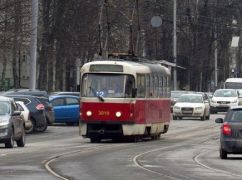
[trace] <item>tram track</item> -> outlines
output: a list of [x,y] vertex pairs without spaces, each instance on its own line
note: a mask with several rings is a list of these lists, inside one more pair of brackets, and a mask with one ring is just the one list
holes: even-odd
[[51,164],[58,160],[60,160],[62,158],[70,156],[75,156],[76,154],[85,153],[97,152],[98,150],[102,150],[116,147],[125,146],[126,144],[109,145],[105,144],[106,145],[94,145],[90,147],[82,147],[82,149],[77,150],[73,150],[65,153],[61,153],[51,157],[44,161],[44,168],[45,168],[47,172],[60,179],[65,180],[72,180],[74,179],[70,177],[66,177],[66,176],[61,174],[61,173],[56,171],[52,166],[51,168]]
[[200,166],[215,172],[226,174],[226,175],[242,179],[242,175],[237,174],[233,173],[231,173],[231,172],[216,168],[212,167],[207,164],[203,163],[199,160],[201,156],[210,152],[212,150],[208,151],[202,152],[196,155],[196,157],[195,155],[193,159],[199,166],[200,164]]
[[[157,175],[164,178],[179,180],[184,179],[188,179],[188,178],[180,174],[176,174],[173,172],[166,172],[166,170],[164,170],[158,169],[161,171],[156,171],[146,166],[139,160],[143,157],[148,154],[156,152],[163,151],[167,152],[167,151],[186,147],[189,143],[189,147],[191,145],[188,140],[185,139],[190,139],[190,137],[194,136],[194,133],[196,133],[197,138],[195,138],[200,140],[195,143],[191,144],[195,145],[207,142],[208,141],[213,137],[215,136],[215,132],[214,134],[210,134],[209,139],[205,132],[203,131],[208,131],[218,126],[212,125],[214,126],[205,126],[197,128],[191,128],[191,130],[183,133],[179,135],[175,135],[174,133],[170,133],[170,135],[165,135],[165,138],[160,141],[165,140],[165,143],[166,142],[171,138],[174,140],[173,138],[180,139],[182,138],[182,143],[181,143],[160,148],[155,148],[141,153],[134,156],[132,160],[134,165],[139,168],[143,170]],[[106,144],[98,145],[94,145],[90,147],[82,148],[77,150],[73,150],[69,152],[65,153],[61,153],[57,155],[51,157],[46,160],[45,159],[44,165],[45,169],[51,174],[56,177],[63,180],[72,180],[73,178],[68,177],[55,170],[54,162],[55,162],[63,158],[70,156],[76,156],[77,154],[84,153],[89,153],[96,152],[99,150],[105,150],[105,149],[121,147],[128,146],[130,147],[130,143],[126,144],[112,144],[110,145]],[[135,147],[139,146],[139,143],[134,143],[136,144],[131,144]],[[166,136],[167,137],[169,138],[166,140]]]
[[[189,180],[187,179],[191,180],[194,178],[190,178],[184,175],[175,173],[175,172],[168,171],[160,166],[155,170],[154,170],[149,167],[156,167],[151,165],[149,166],[143,164],[141,159],[150,154],[157,152],[163,151],[167,154],[167,151],[172,151],[175,149],[183,148],[189,146],[196,146],[196,145],[205,143],[209,141],[211,141],[211,139],[216,139],[217,133],[215,132],[210,134],[209,137],[206,135],[202,138],[198,135],[202,134],[204,135],[204,133],[203,132],[214,128],[218,126],[214,125],[214,126],[206,127],[202,127],[191,129],[191,131],[187,132],[182,135],[183,138],[188,138],[194,136],[193,132],[196,132],[196,136],[199,136],[195,139],[191,140],[185,140],[181,143],[160,148],[152,149],[148,151],[138,154],[133,158],[133,163],[139,168],[143,170],[157,175],[163,177],[171,179],[180,180],[185,180],[183,179]],[[175,138],[179,138],[180,139],[179,135],[176,135]],[[196,163],[200,166],[205,167],[201,165],[202,164]],[[174,139],[174,132],[172,136]]]

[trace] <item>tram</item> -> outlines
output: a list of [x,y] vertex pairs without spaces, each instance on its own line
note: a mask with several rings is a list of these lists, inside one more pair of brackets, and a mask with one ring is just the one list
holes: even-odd
[[159,138],[162,133],[166,133],[168,130],[170,122],[170,70],[158,63],[151,63],[147,61],[142,61],[138,59],[125,60],[120,58],[108,58],[110,59],[90,62],[83,65],[81,69],[81,104],[79,129],[80,135],[86,138],[90,138],[91,142],[98,142],[104,139],[112,139],[117,140],[121,138],[124,139],[131,139],[136,141],[137,138],[150,137],[153,139]]

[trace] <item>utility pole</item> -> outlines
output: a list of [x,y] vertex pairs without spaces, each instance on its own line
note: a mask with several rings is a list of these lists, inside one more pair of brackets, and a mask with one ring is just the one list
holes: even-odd
[[174,86],[174,90],[177,90],[177,39],[176,30],[177,32],[176,28],[177,16],[176,18],[177,14],[176,12],[177,10],[177,1],[175,0],[173,0],[173,61],[175,65],[173,72],[173,78]]
[[38,0],[32,0],[31,11],[32,9],[31,22],[31,34],[30,51],[30,64],[29,87],[31,89],[36,89],[36,66],[37,48],[37,35],[38,17]]

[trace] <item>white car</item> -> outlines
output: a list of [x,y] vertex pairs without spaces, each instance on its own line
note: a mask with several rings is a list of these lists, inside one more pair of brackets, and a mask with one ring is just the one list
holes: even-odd
[[30,113],[28,109],[24,103],[25,102],[20,101],[16,101],[16,103],[18,107],[21,112],[22,117],[23,116],[25,123],[25,131],[28,132],[28,130],[32,128],[32,124],[30,120]]
[[202,121],[203,120],[211,118],[210,117],[210,108],[209,101],[204,94],[200,93],[198,95],[198,93],[196,94],[185,94],[181,96],[180,97],[177,101],[175,105],[173,107],[173,120],[180,119],[181,119],[184,117],[200,117]]
[[211,97],[210,106],[210,113],[212,114],[216,114],[218,112],[227,112],[228,109],[233,106],[238,106],[239,104],[239,94],[237,90],[235,89],[217,89],[214,93],[212,99]]

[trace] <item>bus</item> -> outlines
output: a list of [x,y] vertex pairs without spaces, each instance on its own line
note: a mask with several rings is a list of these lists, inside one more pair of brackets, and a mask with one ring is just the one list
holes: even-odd
[[90,138],[90,142],[98,142],[104,139],[122,140],[129,139],[136,141],[141,139],[144,137],[149,137],[153,139],[158,139],[162,133],[166,133],[168,130],[170,122],[170,80],[171,74],[169,69],[158,63],[152,63],[136,61],[129,61],[117,58],[111,58],[111,59],[89,62],[83,65],[81,69],[81,104],[79,129],[80,135],[86,138]]
[[224,86],[225,89],[242,89],[242,78],[230,78],[226,79]]

